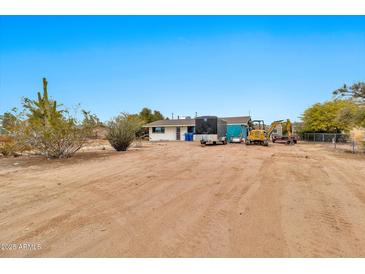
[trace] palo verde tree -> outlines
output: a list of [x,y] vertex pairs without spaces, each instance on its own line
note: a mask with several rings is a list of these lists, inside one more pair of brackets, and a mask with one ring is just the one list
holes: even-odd
[[343,119],[338,119],[345,108],[351,111],[357,107],[351,100],[334,100],[329,102],[319,103],[315,104],[307,109],[305,111],[302,117],[303,123],[304,123],[303,128],[304,131],[321,132],[328,132],[339,133],[343,131],[347,131],[352,127]]

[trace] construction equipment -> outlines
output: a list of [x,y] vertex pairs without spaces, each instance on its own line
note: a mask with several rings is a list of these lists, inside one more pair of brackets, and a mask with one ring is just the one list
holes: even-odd
[[268,136],[265,129],[265,124],[263,120],[253,120],[249,122],[249,130],[248,135],[246,141],[246,145],[257,144],[261,145],[268,146]]
[[[293,129],[291,121],[288,118],[286,121],[282,121],[279,123],[283,126],[281,127],[286,130],[286,134],[276,135],[278,134],[272,134],[271,138],[273,143],[279,143],[292,144],[296,144],[298,140],[298,138],[297,136],[293,134]],[[275,126],[272,130],[277,126],[275,124]]]
[[282,120],[278,120],[271,123],[270,127],[267,131],[263,120],[254,120],[249,123],[249,131],[248,136],[246,141],[246,145],[255,144],[263,145],[268,147],[268,142],[271,135],[274,130],[278,125],[282,125],[287,131],[287,136],[273,136],[273,142],[283,142],[287,144],[293,144],[297,143],[297,138],[293,134],[292,125],[289,119],[285,120],[287,121]]

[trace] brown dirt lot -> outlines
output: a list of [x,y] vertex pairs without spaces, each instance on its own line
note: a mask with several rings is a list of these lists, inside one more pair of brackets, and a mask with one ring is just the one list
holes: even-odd
[[[200,147],[198,143],[182,142],[144,144],[142,148],[119,153],[107,149],[80,153],[74,158],[62,161],[43,160],[36,157],[26,158],[0,159],[0,244],[3,244],[0,256],[5,257],[365,257],[365,162],[364,157],[334,152],[323,146],[302,144],[291,146],[273,144],[268,147],[235,145]],[[19,244],[23,243],[40,244],[42,249],[35,250],[23,249],[9,250],[4,244]]]

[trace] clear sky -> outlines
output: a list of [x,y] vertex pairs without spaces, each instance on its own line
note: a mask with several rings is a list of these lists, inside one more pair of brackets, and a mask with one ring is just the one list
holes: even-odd
[[82,107],[95,113],[104,121],[121,112],[137,113],[144,106],[159,110],[166,116],[177,115],[212,115],[225,116],[246,115],[250,112],[253,118],[268,121],[287,118],[297,121],[304,109],[314,103],[331,99],[331,92],[345,83],[351,84],[355,81],[365,80],[365,17],[341,16],[138,16],[0,16],[0,112],[5,112],[15,106],[19,107],[22,95],[33,98],[42,87],[42,77],[48,77],[50,96],[69,107],[81,103]]

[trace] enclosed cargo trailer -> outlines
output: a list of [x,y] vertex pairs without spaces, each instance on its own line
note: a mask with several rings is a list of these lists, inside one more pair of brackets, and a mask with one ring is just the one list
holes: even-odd
[[226,139],[227,125],[225,120],[221,119],[216,116],[201,116],[195,118],[195,140],[199,140],[202,145],[209,144],[216,144],[218,143],[225,144],[227,143]]

